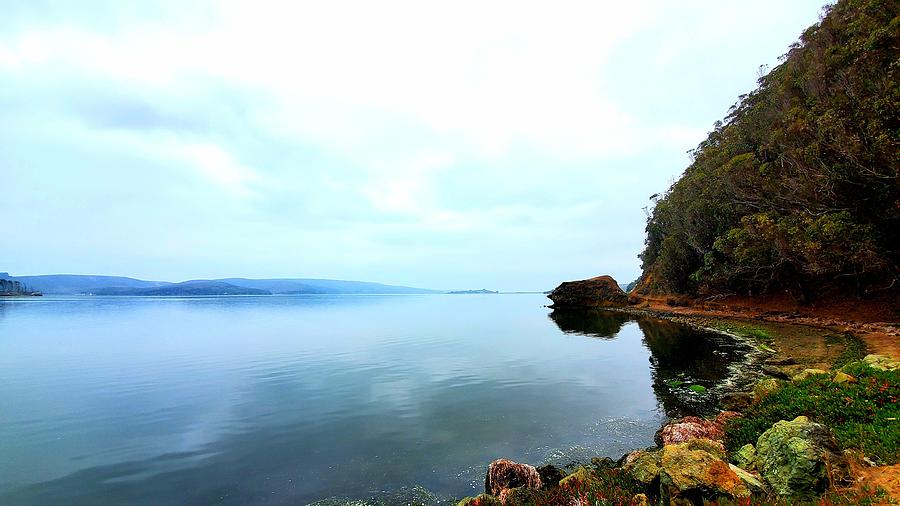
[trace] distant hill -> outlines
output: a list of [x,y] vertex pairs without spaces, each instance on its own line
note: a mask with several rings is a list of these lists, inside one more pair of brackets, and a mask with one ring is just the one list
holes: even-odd
[[125,289],[150,288],[165,286],[173,283],[154,281],[148,281],[125,277],[111,276],[77,275],[65,275],[12,276],[8,276],[8,279],[22,282],[36,290],[41,291],[45,294],[65,294],[69,295],[83,293],[92,293],[98,290],[112,287]]
[[188,281],[158,287],[144,288],[101,288],[85,294],[96,295],[156,296],[190,296],[213,295],[271,295],[270,291],[238,286],[232,284],[216,281]]
[[267,290],[275,294],[410,294],[440,293],[439,291],[412,287],[389,285],[370,282],[320,279],[260,279],[226,278],[217,281],[229,283],[239,286]]
[[195,295],[296,294],[416,294],[443,293],[439,291],[418,288],[357,281],[300,278],[294,279],[256,279],[234,278],[203,280],[194,280],[177,283],[162,281],[149,281],[126,277],[83,275],[68,275],[10,276],[6,274],[4,279],[21,282],[48,295],[76,295],[80,294],[101,295]]
[[466,290],[450,291],[445,293],[452,294],[498,294],[498,292],[485,289],[476,289],[472,290]]

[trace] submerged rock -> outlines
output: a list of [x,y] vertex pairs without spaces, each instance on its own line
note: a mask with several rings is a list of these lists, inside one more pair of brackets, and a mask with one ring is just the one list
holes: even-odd
[[485,492],[498,497],[506,489],[511,489],[519,487],[523,487],[531,489],[537,489],[541,488],[541,478],[536,468],[532,465],[517,463],[507,459],[499,459],[490,463],[485,480]]
[[750,496],[750,490],[738,474],[723,460],[710,452],[694,447],[689,443],[667,445],[662,451],[660,477],[660,493],[663,503],[700,503],[721,497],[734,498],[744,498]]
[[785,496],[818,493],[826,489],[829,482],[828,472],[829,466],[842,477],[846,463],[827,427],[823,425],[811,422],[803,415],[791,421],[779,421],[759,437],[756,447],[757,455],[757,466],[761,474],[775,493]]
[[628,301],[625,293],[611,276],[606,275],[579,281],[563,282],[547,295],[553,302],[553,307],[557,308],[576,307],[619,307],[627,305]]

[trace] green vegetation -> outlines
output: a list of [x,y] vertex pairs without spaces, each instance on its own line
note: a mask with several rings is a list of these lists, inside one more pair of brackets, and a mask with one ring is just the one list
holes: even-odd
[[688,170],[657,203],[647,225],[646,247],[641,255],[647,291],[675,293],[730,291],[755,294],[787,289],[797,300],[808,300],[813,293],[824,288],[863,294],[897,289],[900,272],[900,157],[896,156],[900,147],[900,0],[842,0],[830,8],[820,22],[806,30],[774,69],[760,79],[758,89],[740,98],[726,117],[693,152]]
[[689,389],[699,394],[703,394],[707,391],[706,387],[705,387],[701,385],[690,385]]
[[644,486],[631,478],[622,470],[608,466],[600,465],[581,468],[561,482],[559,487],[535,491],[523,491],[522,495],[516,497],[512,504],[524,506],[557,506],[563,504],[589,504],[593,506],[613,506],[633,504],[633,499],[636,494],[644,492]]
[[864,341],[850,332],[846,332],[843,336],[835,336],[831,335],[825,337],[826,344],[843,344],[844,348],[840,355],[837,357],[832,365],[832,369],[838,369],[852,362],[861,360],[868,354],[867,347]]
[[858,449],[871,458],[889,464],[900,463],[900,371],[879,371],[857,361],[845,367],[844,371],[856,378],[857,382],[834,383],[831,375],[815,375],[795,383],[788,383],[770,393],[751,406],[741,418],[731,420],[726,426],[726,446],[729,451],[735,451],[747,443],[755,444],[761,434],[779,420],[791,420],[798,416],[804,415],[829,427],[842,448]]

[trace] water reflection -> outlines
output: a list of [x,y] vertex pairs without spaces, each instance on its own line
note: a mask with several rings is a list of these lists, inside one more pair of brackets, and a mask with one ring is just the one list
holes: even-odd
[[626,322],[632,321],[633,317],[623,313],[610,311],[595,310],[558,309],[551,312],[550,317],[562,331],[566,333],[608,339],[614,338],[619,333]]
[[632,315],[616,311],[593,309],[565,309],[553,311],[549,316],[564,333],[614,340],[627,323],[635,322],[641,331],[643,344],[649,349],[654,391],[667,416],[676,417],[692,414],[707,414],[714,411],[719,398],[722,383],[730,377],[732,365],[741,359],[746,350],[743,344],[721,334],[700,330],[662,319]]
[[[522,461],[563,463],[598,456],[618,457],[629,450],[650,445],[663,417],[704,407],[733,356],[726,341],[664,322],[608,312],[554,312],[548,319],[543,295],[435,296],[311,296],[182,298],[79,297],[5,301],[0,308],[0,401],[11,408],[0,410],[0,504],[249,504],[305,504],[333,496],[366,499],[378,492],[427,489],[446,498],[470,495],[482,487],[486,463],[500,456]],[[697,384],[710,387],[709,395],[698,395],[687,387]]]

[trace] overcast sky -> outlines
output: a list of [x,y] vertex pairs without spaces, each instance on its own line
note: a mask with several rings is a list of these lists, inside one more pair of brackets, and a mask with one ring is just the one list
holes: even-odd
[[774,65],[800,33],[819,18],[822,0],[563,2],[482,1],[128,2],[0,0],[0,166],[4,239],[0,248],[0,270],[17,275],[55,273],[112,274],[173,281],[217,277],[319,277],[366,280],[435,288],[550,289],[561,281],[609,273],[624,283],[638,276],[648,196],[665,190],[690,162],[686,152],[697,145],[740,94],[753,90],[760,64]]

